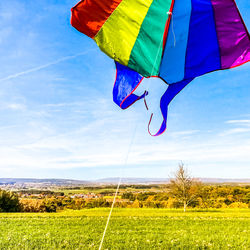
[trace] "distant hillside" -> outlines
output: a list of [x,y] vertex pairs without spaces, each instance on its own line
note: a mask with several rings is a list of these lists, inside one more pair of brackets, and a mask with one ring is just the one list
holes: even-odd
[[[122,181],[122,183],[127,184],[158,184],[167,183],[171,180],[168,178],[123,178]],[[238,179],[210,178],[195,178],[197,179],[204,183],[250,183],[250,178],[248,179]],[[113,184],[118,182],[119,180],[118,176],[117,178],[106,178],[97,180],[94,182],[104,183],[108,183]]]
[[199,178],[202,182],[207,183],[250,183],[250,178],[240,179],[228,179],[224,178],[226,179],[222,178]]
[[[169,182],[169,178],[122,178],[121,182],[123,183],[130,184],[152,184],[152,183],[156,184],[167,183]],[[109,178],[99,179],[94,182],[98,183],[109,183],[111,184],[118,183],[119,179],[119,177],[114,177],[116,178]]]
[[44,179],[26,178],[0,178],[0,185],[7,184],[21,184],[28,183],[33,184],[31,183],[38,184],[43,184],[60,185],[73,185],[86,184],[90,182],[82,180],[64,179]]
[[[36,184],[49,185],[65,185],[63,186],[72,185],[90,185],[113,184],[117,184],[119,180],[118,176],[115,178],[107,178],[90,181],[81,180],[65,179],[46,179],[24,178],[0,178],[0,185],[8,185],[6,184],[14,185],[18,185],[27,184],[31,185],[32,183],[36,185]],[[122,180],[122,184],[160,184],[167,183],[169,182],[169,178],[123,178]],[[250,178],[243,179],[209,178],[198,178],[201,182],[208,183],[250,183]]]

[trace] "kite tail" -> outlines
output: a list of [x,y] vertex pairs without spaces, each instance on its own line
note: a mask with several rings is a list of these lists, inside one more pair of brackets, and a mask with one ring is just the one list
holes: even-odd
[[167,127],[167,121],[168,107],[170,103],[178,93],[184,89],[193,79],[189,79],[187,80],[181,81],[177,83],[171,84],[170,84],[168,88],[165,92],[161,98],[160,103],[160,107],[163,119],[161,126],[157,133],[153,134],[150,131],[150,126],[153,116],[153,114],[152,113],[148,124],[148,131],[151,136],[158,136],[165,132],[165,131]]
[[[143,78],[140,74],[117,62],[115,62],[116,66],[116,79],[114,84],[113,93],[113,99],[116,104],[122,109],[126,109],[139,100],[144,98],[149,93],[146,91],[141,95],[139,96],[133,93],[141,83],[144,77]],[[150,125],[153,117],[152,113],[148,125],[148,131],[150,135],[155,136],[159,136],[165,131],[167,126],[167,122],[168,106],[175,96],[187,85],[194,79],[194,78],[182,81],[172,84],[171,83],[161,98],[160,103],[160,107],[163,119],[160,128],[157,133],[153,134],[150,131]]]

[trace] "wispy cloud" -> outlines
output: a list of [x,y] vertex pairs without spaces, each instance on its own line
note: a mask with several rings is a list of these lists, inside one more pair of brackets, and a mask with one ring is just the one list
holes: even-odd
[[222,136],[229,136],[227,135],[237,134],[248,133],[250,132],[250,128],[242,128],[241,127],[237,128],[229,129],[225,131],[220,134]]
[[[117,131],[114,135],[109,138],[104,134],[100,133],[103,123],[99,122],[94,122],[76,131],[55,136],[47,137],[30,144],[25,144],[14,147],[2,147],[0,151],[1,163],[0,168],[13,167],[21,166],[21,168],[34,166],[38,169],[65,169],[110,166],[117,167],[123,165],[131,139],[128,135],[123,133],[128,129],[121,131]],[[240,140],[226,144],[226,140],[217,141],[217,138],[213,138],[208,141],[202,143],[199,141],[195,142],[191,139],[186,141],[181,141],[181,135],[177,140],[171,141],[158,141],[152,144],[136,142],[136,137],[128,158],[128,165],[146,165],[156,169],[160,165],[167,165],[171,162],[176,162],[183,161],[191,165],[197,165],[202,162],[204,167],[215,162],[220,166],[223,162],[231,163],[250,162],[250,155],[246,152],[250,152],[250,141],[244,141],[244,143]],[[116,137],[119,137],[121,142],[117,148]]]
[[172,133],[171,135],[175,137],[182,136],[190,136],[195,134],[199,132],[199,130],[188,130],[184,131],[177,131]]
[[10,103],[6,105],[6,108],[9,109],[13,110],[22,111],[26,110],[26,105],[19,103]]
[[18,125],[12,125],[8,126],[4,126],[0,127],[0,131],[3,130],[8,130],[14,128],[18,127],[16,126]]
[[230,120],[226,121],[226,123],[231,124],[239,124],[243,125],[250,126],[250,120],[246,119],[247,120]]
[[76,55],[62,57],[55,61],[36,67],[20,72],[10,75],[0,79],[0,83],[1,82],[12,79],[25,75],[31,73],[47,68],[53,65],[55,65],[62,62],[75,58],[79,56],[85,55],[90,52],[92,52],[97,49],[90,49],[86,51],[81,53],[75,54]]
[[249,133],[250,131],[250,120],[248,119],[243,119],[245,120],[240,119],[238,120],[229,120],[224,123],[229,124],[237,127],[229,128],[220,133],[220,136],[226,136],[230,135],[237,134]]

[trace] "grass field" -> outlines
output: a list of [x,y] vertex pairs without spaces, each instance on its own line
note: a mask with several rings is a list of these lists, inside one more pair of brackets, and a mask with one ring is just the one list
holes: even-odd
[[[159,209],[127,209],[115,208],[112,215],[104,243],[103,249],[250,249],[250,209],[225,209],[204,211],[200,210],[190,210],[184,214],[181,210]],[[102,208],[100,209],[88,209],[76,211],[69,210],[57,213],[45,213],[41,214],[33,213],[0,213],[0,249],[98,249],[101,238],[109,211],[109,209]]]

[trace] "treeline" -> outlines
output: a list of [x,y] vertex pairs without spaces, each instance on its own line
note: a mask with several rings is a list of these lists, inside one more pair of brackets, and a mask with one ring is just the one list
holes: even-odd
[[106,207],[110,207],[111,206],[111,202],[107,201],[106,200],[101,198],[97,199],[93,199],[73,198],[67,197],[63,198],[57,197],[52,197],[54,198],[36,199],[20,199],[21,209],[21,211],[26,212],[56,212],[65,209],[69,209],[78,210],[86,208]]
[[[192,201],[190,202],[188,206],[194,208],[250,208],[250,186],[237,187],[233,186],[212,186],[201,185],[198,189],[194,189],[194,193]],[[126,199],[134,203],[134,206],[142,207],[163,208],[178,208],[183,207],[183,202],[180,201],[180,199],[172,194],[171,190],[166,187],[164,192],[143,192],[138,194],[131,192],[126,192],[122,194],[121,198]]]
[[[94,198],[90,199],[66,196],[61,196],[61,192],[55,193],[50,193],[49,196],[41,198],[19,198],[18,194],[8,191],[0,190],[0,212],[54,212],[66,209],[79,209],[101,207],[110,207],[112,203],[112,197],[106,198],[105,197],[99,198]],[[189,207],[206,209],[211,208],[250,208],[250,186],[224,186],[202,185],[197,189],[193,189],[193,198],[188,205]],[[160,188],[155,191],[121,191],[118,196],[115,206],[118,207],[131,207],[138,208],[142,207],[155,208],[179,208],[183,206],[183,202],[171,192],[170,186],[166,185],[167,186],[157,186]]]
[[39,194],[49,196],[64,196],[64,192],[57,192],[49,190],[41,190],[37,189],[33,189],[31,190],[20,190],[17,192],[21,195],[26,194]]

